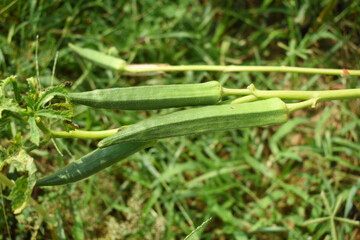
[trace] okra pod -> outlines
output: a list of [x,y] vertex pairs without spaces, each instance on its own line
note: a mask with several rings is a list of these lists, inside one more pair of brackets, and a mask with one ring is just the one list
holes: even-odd
[[70,43],[69,46],[72,50],[81,56],[97,64],[97,65],[117,71],[122,71],[126,67],[126,63],[124,60],[105,54],[101,52],[90,49],[78,47]]
[[258,126],[265,126],[273,124],[280,124],[288,121],[288,110],[286,105],[280,98],[272,98],[266,100],[237,104],[218,105],[195,108],[179,111],[172,113],[147,119],[132,125],[122,131],[104,139],[99,143],[98,147],[106,147],[117,143],[139,141],[146,141],[170,137],[179,136],[224,130]]
[[192,84],[157,85],[155,86],[141,86],[121,88],[103,89],[77,93],[70,93],[69,96],[72,102],[77,104],[81,104],[96,108],[132,110],[151,110],[176,107],[206,105],[212,105],[217,103],[221,100],[222,92],[222,86],[216,81],[211,81],[206,83]]
[[119,161],[124,159],[137,152],[141,150],[149,147],[155,144],[155,141],[149,141],[147,142],[140,142],[122,143],[111,146],[104,148],[99,148],[82,157],[81,158],[70,163],[64,167],[52,174],[41,179],[36,182],[36,186],[48,186],[61,185],[75,182],[81,180],[90,176],[96,173],[105,168],[110,166]]

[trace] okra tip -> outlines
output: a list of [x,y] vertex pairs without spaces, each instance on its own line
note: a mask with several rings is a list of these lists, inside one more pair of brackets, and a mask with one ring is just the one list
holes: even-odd
[[114,57],[110,55],[91,49],[86,48],[82,48],[71,43],[68,44],[68,45],[70,49],[82,57],[104,68],[105,68],[117,71],[124,71],[126,66],[126,61],[120,58]]
[[71,43],[68,43],[68,46],[71,50],[76,52],[77,50],[81,49],[81,48]]

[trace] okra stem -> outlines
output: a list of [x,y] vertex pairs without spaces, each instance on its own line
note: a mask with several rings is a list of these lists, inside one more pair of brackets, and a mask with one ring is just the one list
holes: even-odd
[[167,65],[169,66],[156,65],[152,64],[147,67],[143,67],[136,65],[126,65],[123,72],[134,73],[157,72],[166,72],[189,71],[210,71],[233,72],[274,72],[291,73],[314,74],[331,75],[346,76],[344,75],[360,76],[360,70],[334,69],[326,68],[320,69],[322,68],[291,67],[289,66],[243,66],[209,65],[183,65],[175,66]]
[[230,104],[238,104],[242,103],[249,102],[257,100],[257,97],[253,95],[246,95],[248,96],[244,96],[236,99],[230,102]]
[[51,136],[54,138],[71,138],[90,139],[100,139],[108,137],[116,133],[125,128],[125,126],[115,129],[106,130],[100,131],[90,131],[78,130],[68,131],[70,132],[62,131],[55,131],[51,130]]
[[333,100],[349,99],[356,98],[360,98],[360,89],[354,89],[334,90],[312,91],[305,91],[283,90],[260,90],[256,89],[252,84],[246,89],[234,89],[222,88],[223,96],[240,95],[252,95],[259,99],[264,99],[277,97],[283,100],[302,100],[317,99],[317,102]]
[[313,107],[313,109],[316,105],[317,100],[315,99],[308,99],[310,100],[302,101],[302,102],[286,104],[287,108],[288,108],[288,112],[291,113],[298,110],[308,107]]
[[[69,138],[90,139],[102,139],[110,136],[128,127],[127,125],[123,126],[119,128],[107,130],[98,131],[94,131],[74,130],[68,132],[64,131],[56,131],[48,129],[44,123],[42,122],[40,118],[37,118],[37,125],[42,131],[42,132],[48,136],[51,136],[51,138]],[[30,151],[33,149],[29,149]]]
[[133,74],[139,73],[166,72],[189,71],[209,71],[232,72],[274,72],[293,73],[312,74],[333,75],[344,76],[349,75],[356,76],[360,76],[360,70],[336,69],[322,68],[324,69],[314,68],[283,66],[245,66],[223,65],[179,65],[175,66],[164,64],[127,64],[123,59],[111,56],[99,51],[85,48],[81,48],[72,44],[68,44],[70,48],[81,56],[91,61],[100,66],[120,72],[123,72]]

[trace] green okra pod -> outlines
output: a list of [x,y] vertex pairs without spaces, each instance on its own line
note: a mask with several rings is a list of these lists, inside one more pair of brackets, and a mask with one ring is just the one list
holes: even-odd
[[69,45],[70,49],[71,49],[82,57],[83,57],[91,61],[100,66],[107,68],[109,68],[116,71],[122,71],[124,70],[126,66],[126,62],[124,60],[105,54],[101,52],[90,49],[85,48],[81,48],[77,46],[70,43]]
[[112,165],[119,161],[124,159],[133,154],[141,150],[149,147],[154,145],[157,141],[149,141],[147,142],[141,142],[123,143],[104,148],[99,148],[82,157],[81,158],[70,163],[64,167],[60,169],[54,173],[41,179],[36,182],[36,186],[48,186],[61,185],[75,182],[81,180],[90,176],[98,172],[103,169]]
[[187,106],[210,105],[216,104],[221,100],[222,94],[222,86],[216,81],[211,81],[206,83],[192,84],[157,85],[155,86],[141,86],[121,88],[101,89],[86,92],[74,93],[70,93],[69,96],[72,102],[77,104],[81,104],[96,108],[114,109],[133,110],[151,110]]
[[195,108],[179,111],[172,113],[147,119],[132,125],[122,131],[115,134],[104,139],[99,143],[98,147],[106,147],[114,144],[123,142],[144,141],[152,140],[170,137],[194,134],[231,129],[237,129],[246,127],[263,126],[274,124],[280,124],[288,121],[288,110],[286,105],[280,98],[273,98],[265,100],[238,104],[217,105]]

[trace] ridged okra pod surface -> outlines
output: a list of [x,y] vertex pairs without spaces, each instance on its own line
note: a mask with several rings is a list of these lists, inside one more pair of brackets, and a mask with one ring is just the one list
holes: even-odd
[[131,110],[152,110],[177,107],[205,105],[212,105],[217,103],[221,100],[222,88],[220,84],[216,81],[211,81],[206,83],[192,84],[157,85],[155,86],[141,86],[120,88],[100,89],[86,92],[74,93],[70,93],[69,96],[72,102],[77,104],[81,104],[96,108]]
[[74,161],[65,166],[54,173],[41,179],[36,182],[36,186],[48,186],[61,185],[70,183],[78,181],[88,177],[98,172],[103,169],[112,165],[121,160],[122,160],[139,151],[155,144],[155,141],[150,141],[148,142],[139,142],[123,143],[114,145],[104,148],[99,148],[91,152],[77,160]]
[[113,135],[102,140],[98,146],[103,147],[122,142],[145,141],[170,137],[179,136],[224,130],[260,126],[265,126],[273,124],[280,124],[288,121],[288,110],[285,103],[280,98],[273,98],[265,100],[238,104],[217,105],[195,108],[179,111],[165,115],[153,117],[134,124],[123,130]]

